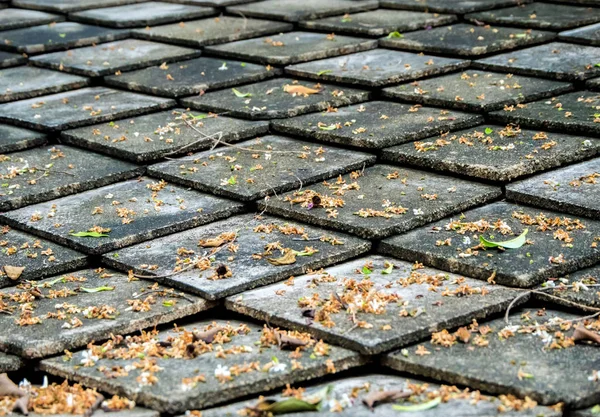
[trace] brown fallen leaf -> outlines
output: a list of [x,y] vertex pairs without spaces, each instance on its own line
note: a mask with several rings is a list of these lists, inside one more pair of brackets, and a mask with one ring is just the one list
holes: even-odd
[[3,268],[8,278],[14,281],[19,279],[23,272],[25,268],[26,267],[21,267],[5,265]]
[[275,333],[278,343],[279,348],[282,350],[296,350],[297,348],[306,346],[308,343],[297,338],[292,337],[286,334],[275,331]]
[[226,240],[218,237],[216,238],[203,239],[199,241],[198,246],[205,247],[205,248],[212,247],[219,247],[226,243]]
[[295,252],[290,249],[286,249],[286,251],[283,256],[282,256],[278,258],[268,258],[267,261],[273,265],[278,266],[294,264],[296,261],[296,256]]
[[380,391],[372,392],[363,398],[362,402],[370,409],[373,410],[376,406],[381,404],[386,403],[392,402],[398,399],[407,398],[412,395],[412,391],[396,390],[392,390],[388,391]]
[[96,400],[92,405],[83,415],[83,417],[91,417],[96,410],[100,408],[101,405],[105,398],[101,394],[97,394],[97,396]]
[[0,397],[7,396],[11,396],[22,397],[28,394],[22,390],[10,379],[6,373],[2,373],[0,376]]
[[471,336],[471,332],[465,327],[461,327],[456,331],[454,335],[463,343],[468,344]]
[[311,88],[300,85],[292,85],[288,84],[283,87],[284,92],[286,92],[290,94],[295,94],[305,96],[311,95],[313,94],[317,94],[321,92],[321,90]]
[[600,345],[600,335],[592,331],[588,330],[582,326],[577,326],[573,334],[573,341],[591,341],[596,343],[596,344]]
[[224,327],[220,326],[217,326],[202,332],[193,331],[193,337],[194,341],[202,341],[207,344],[212,343],[215,337],[220,331],[224,330]]
[[18,412],[26,416],[29,415],[28,405],[29,401],[29,395],[24,395],[16,400],[13,405],[12,411],[14,412]]

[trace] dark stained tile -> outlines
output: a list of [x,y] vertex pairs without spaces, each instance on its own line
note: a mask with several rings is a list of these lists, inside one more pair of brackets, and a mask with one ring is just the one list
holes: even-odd
[[[65,13],[96,8],[98,7],[98,0],[15,0],[11,3],[15,6],[29,9],[42,10]],[[102,0],[102,6],[105,7],[136,3],[141,3],[146,0]]]
[[425,11],[443,13],[454,13],[461,14],[484,10],[494,9],[528,3],[533,0],[457,0],[450,2],[443,0],[380,0],[380,6],[385,8],[404,9],[408,10]]
[[0,153],[4,153],[27,149],[45,144],[47,137],[45,134],[5,124],[0,124]]
[[43,95],[63,92],[88,86],[90,82],[88,78],[35,67],[26,66],[22,67],[15,67],[0,70],[0,102],[5,102],[26,99]]
[[10,8],[4,9],[0,12],[0,30],[8,30],[32,26],[64,21],[65,17],[61,15],[53,14],[39,11],[14,8]]

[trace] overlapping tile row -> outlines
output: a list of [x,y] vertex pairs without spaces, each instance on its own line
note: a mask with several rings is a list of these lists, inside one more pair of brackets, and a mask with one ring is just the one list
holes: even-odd
[[[600,301],[599,139],[600,135],[600,4],[593,0],[532,1],[524,0],[175,0],[155,1],[133,0],[13,0],[0,3],[0,325],[0,379],[0,414],[75,414],[114,413],[128,417],[241,415],[257,417],[304,411],[302,415],[381,415],[420,410],[428,415],[588,416],[597,412],[600,395]],[[26,375],[34,384],[12,385]]]

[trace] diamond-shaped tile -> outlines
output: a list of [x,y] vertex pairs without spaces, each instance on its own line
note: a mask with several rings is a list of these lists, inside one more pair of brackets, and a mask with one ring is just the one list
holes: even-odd
[[540,286],[536,288],[537,292],[533,294],[534,297],[545,302],[550,303],[560,304],[570,308],[584,309],[582,307],[588,306],[594,308],[600,308],[600,295],[596,287],[600,282],[600,266],[583,269],[578,271],[561,277],[551,278]]
[[[97,0],[13,0],[12,4],[15,6],[29,9],[44,10],[64,13],[97,8],[99,5]],[[136,3],[141,3],[145,0],[102,0],[101,7],[108,7]]]
[[585,44],[598,46],[600,43],[600,22],[592,25],[582,27],[566,31],[559,33],[559,39],[562,41]]
[[0,13],[0,30],[8,30],[37,25],[48,24],[54,22],[60,22],[65,20],[65,17],[61,15],[47,13],[39,11],[14,8],[3,9]]
[[4,69],[0,70],[0,102],[6,102],[15,100],[19,100],[76,89],[88,86],[90,81],[88,78],[35,67],[25,66]]
[[0,68],[5,68],[25,64],[28,59],[21,55],[0,51]]
[[446,0],[380,0],[380,6],[386,8],[393,8],[410,10],[425,11],[443,13],[454,13],[461,14],[473,12],[517,5],[530,2],[533,0],[456,0],[449,2]]
[[46,144],[46,135],[42,133],[5,124],[0,124],[0,153],[6,153],[30,148]]

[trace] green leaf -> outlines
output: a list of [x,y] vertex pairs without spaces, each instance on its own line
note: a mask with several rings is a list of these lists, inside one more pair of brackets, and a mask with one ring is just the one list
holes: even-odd
[[190,113],[190,116],[194,119],[204,119],[208,117],[208,115],[206,114],[202,114],[194,115]]
[[236,182],[236,178],[235,176],[231,176],[227,181],[228,184],[231,185],[236,185],[237,181]]
[[334,124],[327,126],[319,126],[319,129],[322,130],[329,131],[334,130],[338,127]]
[[168,300],[163,302],[163,306],[168,307],[173,307],[174,305],[174,301],[172,300]]
[[591,414],[600,414],[600,404],[599,404],[592,407],[591,412]]
[[116,288],[115,287],[103,286],[99,286],[101,287],[91,288],[87,288],[81,287],[80,290],[87,293],[96,293],[106,291],[112,291]]
[[350,17],[343,17],[341,20],[342,23],[347,23],[352,21],[352,18]]
[[270,405],[267,410],[274,415],[282,414],[286,414],[298,412],[315,411],[319,410],[319,404],[311,404],[305,401],[294,398],[289,398],[289,399],[278,401]]
[[247,64],[244,62],[243,62],[239,65],[242,67],[246,67]]
[[381,274],[391,274],[393,270],[394,266],[394,264],[392,263],[388,263],[388,267],[383,270],[382,270]]
[[389,33],[387,37],[388,39],[395,38],[403,38],[403,35],[397,31],[396,31]]
[[31,285],[34,287],[51,287],[55,284],[60,282],[65,283],[66,281],[65,277],[63,276],[60,277],[55,279],[51,281],[44,283],[35,283]]
[[488,127],[486,128],[485,129],[485,134],[487,135],[491,135],[489,134],[493,133],[493,129]]
[[243,93],[238,90],[234,88],[232,88],[232,90],[237,97],[240,98],[252,97],[252,94],[250,93]]
[[596,67],[600,67],[600,63],[597,63],[593,65]]
[[96,238],[106,237],[110,236],[107,234],[96,232],[91,232],[81,231],[83,232],[70,233],[71,236],[80,237],[91,237]]
[[489,248],[493,248],[500,247],[508,249],[516,249],[521,247],[525,244],[526,240],[526,236],[529,230],[525,228],[521,235],[513,239],[507,241],[501,242],[490,241],[485,239],[481,234],[479,237],[480,241],[483,246]]
[[432,400],[424,403],[411,405],[393,405],[392,408],[397,411],[410,412],[414,412],[428,410],[437,407],[441,402],[441,397],[437,397]]
[[517,38],[524,38],[528,35],[525,33],[521,33],[513,35]]
[[60,33],[58,36],[61,38],[65,38],[66,37],[66,33]]
[[334,72],[333,71],[329,69],[325,69],[327,70],[322,70],[317,72],[317,76],[319,76],[327,74]]
[[362,272],[364,275],[368,275],[372,273],[372,270],[367,267],[368,266],[363,266],[362,271]]

